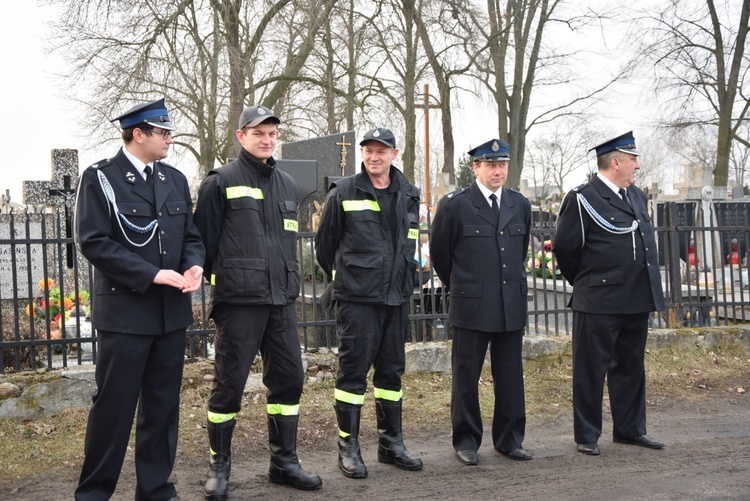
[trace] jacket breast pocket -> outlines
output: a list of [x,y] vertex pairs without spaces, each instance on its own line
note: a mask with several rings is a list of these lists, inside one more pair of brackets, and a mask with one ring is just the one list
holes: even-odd
[[284,237],[295,238],[299,230],[298,223],[297,203],[293,201],[282,201],[278,203],[281,214],[283,233]]
[[511,238],[512,246],[514,250],[522,250],[524,240],[527,234],[527,229],[525,223],[510,223],[508,226],[508,233]]
[[172,231],[179,234],[184,233],[185,223],[186,225],[186,219],[190,210],[188,203],[184,200],[167,200],[165,203],[165,209],[169,217],[169,224]]
[[124,201],[117,204],[121,215],[125,217],[129,222],[139,227],[145,227],[154,220],[153,205],[147,202],[129,201]]
[[233,212],[232,216],[236,216],[232,219],[237,222],[236,226],[232,230],[237,235],[260,235],[262,226],[261,223],[259,202],[249,196],[229,200],[229,209]]
[[496,237],[494,228],[488,225],[464,225],[463,230],[463,238],[465,250],[471,253],[485,253],[489,251],[495,243],[494,242]]

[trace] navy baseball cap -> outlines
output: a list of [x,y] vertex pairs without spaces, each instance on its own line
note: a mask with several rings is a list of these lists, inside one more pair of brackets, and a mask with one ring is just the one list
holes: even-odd
[[367,132],[364,136],[362,140],[359,144],[362,146],[369,141],[377,141],[389,147],[389,148],[396,149],[396,142],[395,137],[391,130],[384,128],[376,128]]
[[240,130],[246,127],[253,128],[267,121],[277,124],[281,123],[280,119],[278,119],[270,109],[260,105],[254,105],[244,109],[240,117],[238,127]]

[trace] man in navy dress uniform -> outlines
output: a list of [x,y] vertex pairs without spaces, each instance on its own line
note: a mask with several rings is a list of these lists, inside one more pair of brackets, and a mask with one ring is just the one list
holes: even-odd
[[613,421],[613,440],[618,443],[632,444],[660,450],[664,445],[646,434],[645,386],[644,354],[650,312],[664,309],[664,305],[656,243],[644,193],[634,185],[634,174],[640,167],[633,133],[629,132],[595,147],[597,158],[598,173],[587,183],[576,188],[567,194],[560,208],[553,248],[560,270],[573,289],[570,305],[573,311],[573,386],[574,436],[578,452],[590,455],[599,455],[598,439],[602,430],[602,401],[605,376],[607,380]]
[[81,252],[95,266],[92,321],[99,337],[95,376],[97,388],[89,415],[85,443],[85,457],[75,497],[78,501],[109,500],[115,490],[128,444],[136,407],[138,411],[135,443],[136,499],[142,501],[179,500],[175,488],[169,479],[175,461],[179,416],[179,402],[185,347],[186,329],[193,321],[190,293],[200,287],[205,250],[192,219],[192,205],[188,182],[182,173],[161,160],[167,156],[173,130],[164,101],[160,100],[138,105],[113,120],[120,123],[124,145],[114,157],[97,162],[83,172],[78,186],[75,216],[76,236]]
[[469,151],[474,158],[473,169],[476,179],[469,187],[448,195],[439,202],[430,233],[430,252],[433,265],[440,279],[449,288],[449,323],[453,327],[452,360],[453,374],[451,408],[454,447],[459,461],[470,466],[478,464],[477,451],[481,443],[483,431],[478,394],[478,384],[488,346],[490,351],[495,401],[492,434],[494,448],[512,460],[529,460],[533,458],[522,446],[526,424],[522,360],[522,340],[527,317],[527,280],[524,266],[530,237],[531,206],[528,200],[516,191],[504,187],[509,169],[509,144],[498,139],[493,139]]

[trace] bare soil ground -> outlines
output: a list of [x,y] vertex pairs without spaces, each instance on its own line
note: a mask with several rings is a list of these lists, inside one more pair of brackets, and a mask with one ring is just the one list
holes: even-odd
[[[486,442],[479,451],[480,465],[471,467],[458,463],[451,445],[450,427],[446,419],[445,392],[450,383],[432,377],[423,388],[417,379],[407,381],[412,387],[412,399],[405,401],[406,417],[421,417],[416,423],[409,418],[405,424],[406,443],[410,451],[422,457],[425,466],[421,472],[407,472],[377,462],[377,445],[371,408],[363,413],[362,453],[370,474],[363,480],[347,479],[339,472],[336,461],[335,422],[329,401],[310,415],[302,415],[299,452],[304,468],[324,478],[321,491],[303,492],[270,483],[267,478],[268,457],[262,418],[263,398],[248,397],[245,420],[238,423],[229,500],[274,499],[336,500],[341,499],[431,499],[450,500],[496,499],[615,500],[750,499],[750,401],[744,391],[750,384],[750,359],[746,352],[725,355],[707,352],[697,356],[666,352],[650,356],[648,415],[649,434],[667,444],[665,449],[657,451],[611,442],[611,421],[606,411],[603,434],[600,440],[601,456],[594,457],[577,454],[572,435],[572,411],[569,400],[568,362],[561,360],[557,372],[527,368],[527,399],[530,410],[524,447],[535,455],[531,462],[514,462],[495,452],[489,442],[489,426],[485,431]],[[23,462],[39,460],[40,470],[31,474],[0,475],[0,499],[13,499],[18,501],[72,499],[80,467],[81,453],[49,467],[44,449],[28,450],[17,446]],[[196,501],[203,499],[202,488],[206,470],[206,432],[199,427],[204,415],[197,398],[194,404],[186,397],[179,449],[173,478],[182,499]],[[133,500],[134,472],[130,450],[113,500]],[[0,470],[16,471],[11,458],[0,456]],[[77,426],[84,426],[85,413],[67,416]],[[27,439],[38,441],[44,431],[37,422],[35,435]],[[75,449],[81,447],[81,434],[72,434]],[[538,380],[548,379],[554,374],[554,384],[538,386]],[[15,440],[4,430],[1,441]],[[307,399],[317,391],[306,388]],[[250,418],[249,414],[262,415],[257,421]],[[201,399],[206,389],[199,383]],[[436,388],[434,394],[426,393],[428,387]],[[427,405],[438,399],[436,408]],[[330,399],[330,387],[323,390]]]

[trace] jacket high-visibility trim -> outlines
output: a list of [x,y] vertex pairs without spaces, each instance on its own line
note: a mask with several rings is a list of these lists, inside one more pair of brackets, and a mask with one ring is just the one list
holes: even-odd
[[271,415],[294,416],[299,414],[299,404],[293,405],[289,405],[281,404],[275,403],[277,404],[267,404],[267,414]]
[[415,240],[419,238],[419,229],[415,228],[410,228],[408,231],[407,238],[410,239],[415,239]]
[[248,186],[230,186],[226,188],[226,199],[235,199],[247,197],[252,198],[256,200],[264,200],[264,195],[260,188],[256,188]]
[[396,402],[400,401],[403,395],[403,391],[401,390],[397,391],[389,390],[378,388],[374,388],[374,395],[376,399],[386,400]]
[[210,284],[213,286],[217,285],[216,284],[216,274],[212,274],[210,278]]
[[284,226],[284,230],[287,231],[298,232],[298,222],[295,220],[288,219],[284,219],[283,222]]
[[230,421],[236,417],[236,413],[230,413],[226,414],[220,413],[215,413],[207,410],[207,418],[209,422],[216,424],[224,423]]
[[380,212],[380,208],[378,203],[376,200],[362,199],[357,200],[342,200],[342,208],[344,212],[349,212],[364,211],[368,210],[373,211]]
[[334,394],[335,400],[354,405],[363,405],[365,398],[365,394],[358,395],[347,392],[336,388]]

